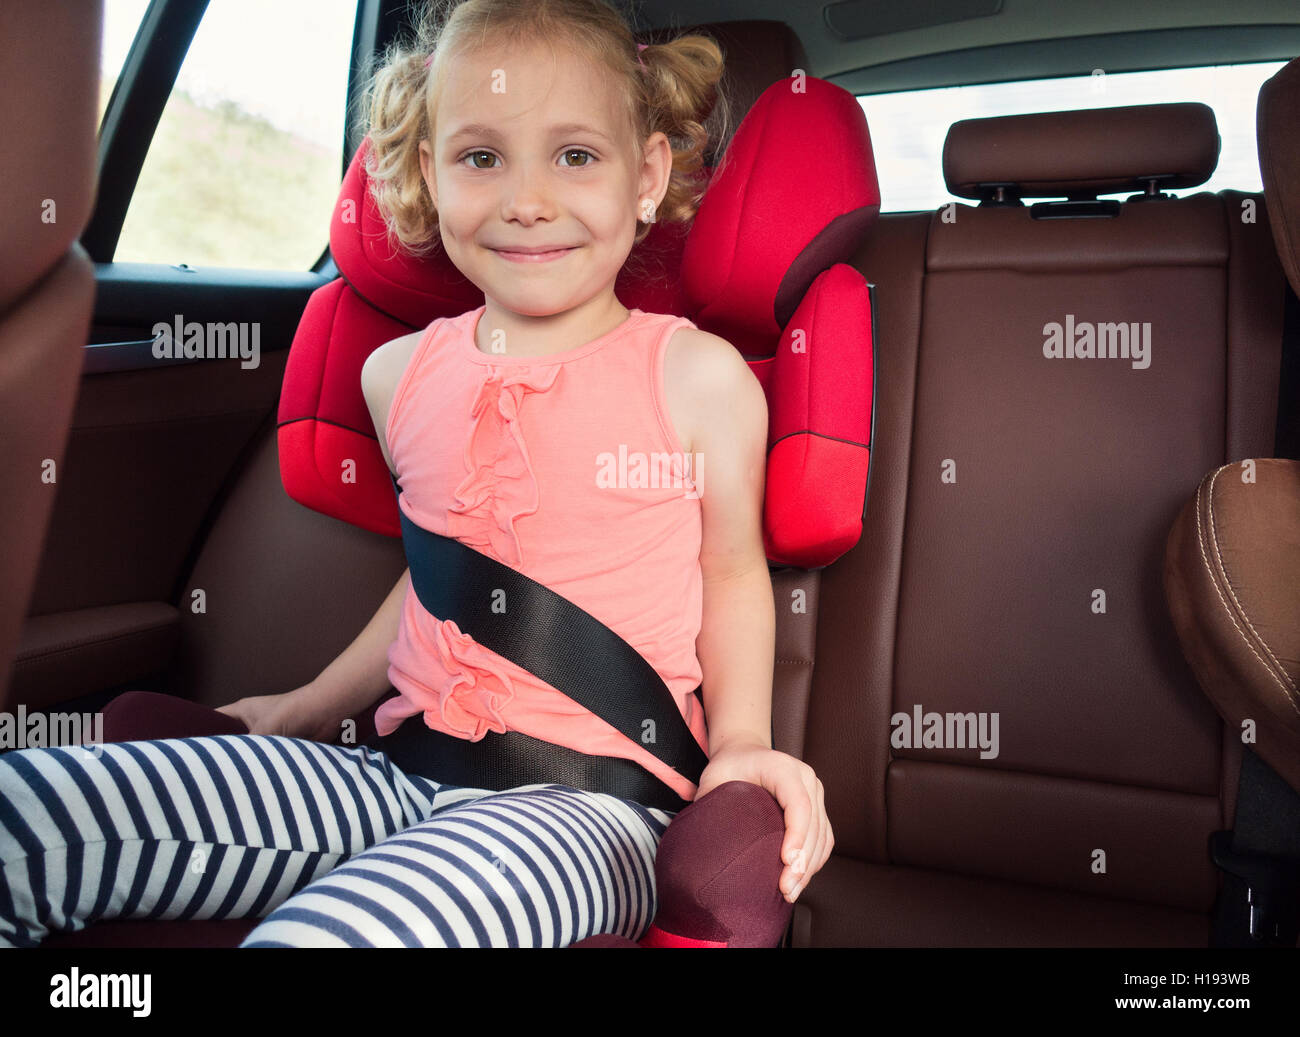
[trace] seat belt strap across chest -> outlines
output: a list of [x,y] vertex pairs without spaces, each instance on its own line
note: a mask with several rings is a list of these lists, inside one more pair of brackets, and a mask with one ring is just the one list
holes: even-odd
[[[450,620],[478,643],[535,675],[646,749],[695,784],[709,761],[687,724],[669,688],[652,666],[618,634],[569,600],[513,568],[455,540],[429,531],[411,520],[399,506],[403,540],[413,588],[423,608],[440,620]],[[400,483],[393,477],[394,488],[400,493]]]

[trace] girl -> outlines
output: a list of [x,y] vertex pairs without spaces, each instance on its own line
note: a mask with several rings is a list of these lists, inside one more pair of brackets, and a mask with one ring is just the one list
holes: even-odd
[[[763,786],[785,810],[780,890],[792,903],[834,846],[820,783],[808,766],[769,745],[775,611],[760,529],[766,436],[765,396],[737,350],[683,318],[625,309],[613,292],[619,270],[657,217],[689,222],[700,199],[690,183],[706,142],[701,123],[722,71],[721,50],[702,35],[638,49],[624,20],[602,0],[470,0],[425,14],[415,50],[397,50],[374,80],[369,174],[394,238],[416,254],[440,243],[456,267],[484,293],[484,306],[378,348],[361,376],[384,457],[401,482],[400,506],[412,520],[517,568],[581,605],[635,646],[664,678],[709,760],[697,786],[555,690],[422,609],[405,572],[361,636],[313,682],[288,694],[244,698],[221,709],[251,733],[9,752],[0,761],[0,945],[34,945],[49,929],[78,929],[102,917],[265,917],[242,946],[563,946],[598,932],[640,937],[655,916],[654,853],[673,812],[570,786],[538,783],[500,792],[459,787],[398,766],[381,748],[323,744],[393,684],[374,718],[381,737],[418,725],[468,740],[511,730],[581,752],[633,759],[689,801],[730,780]],[[592,479],[602,454],[661,452],[667,444],[692,490]],[[692,691],[702,681],[707,722]],[[669,133],[690,143],[674,152]]]

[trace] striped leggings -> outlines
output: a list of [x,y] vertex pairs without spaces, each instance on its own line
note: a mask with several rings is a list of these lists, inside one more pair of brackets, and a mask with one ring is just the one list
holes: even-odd
[[117,918],[192,919],[263,918],[240,946],[564,946],[599,932],[641,938],[656,914],[654,855],[673,813],[557,784],[534,784],[502,792],[463,788],[404,773],[382,752],[287,737],[240,734],[16,750],[0,755],[0,946],[34,946],[51,930],[78,930],[97,920]]

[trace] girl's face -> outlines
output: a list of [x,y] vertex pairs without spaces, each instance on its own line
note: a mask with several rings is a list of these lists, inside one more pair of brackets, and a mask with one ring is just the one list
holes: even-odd
[[[536,46],[506,50],[492,48],[458,56],[448,73],[436,113],[435,140],[419,142],[422,173],[438,212],[442,242],[453,264],[494,302],[516,314],[545,317],[611,294],[614,282],[631,249],[642,197],[662,201],[671,171],[671,148],[664,133],[654,133],[646,143],[646,159],[641,162],[608,80],[567,49]],[[502,249],[568,249],[550,261],[520,261],[503,256]]]

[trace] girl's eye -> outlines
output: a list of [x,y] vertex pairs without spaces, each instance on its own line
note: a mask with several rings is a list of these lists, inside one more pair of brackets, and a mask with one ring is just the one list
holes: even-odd
[[[465,154],[460,161],[471,160],[471,168],[483,170],[493,168],[493,165],[483,165],[475,162],[476,156],[486,156],[491,160],[497,158],[493,153],[483,150],[477,150]],[[576,148],[567,150],[563,153],[566,159],[572,155],[579,155],[584,156],[589,160],[594,160],[595,156],[585,149]],[[584,168],[590,165],[592,161],[584,161],[576,164],[568,162],[565,163],[567,168]]]

